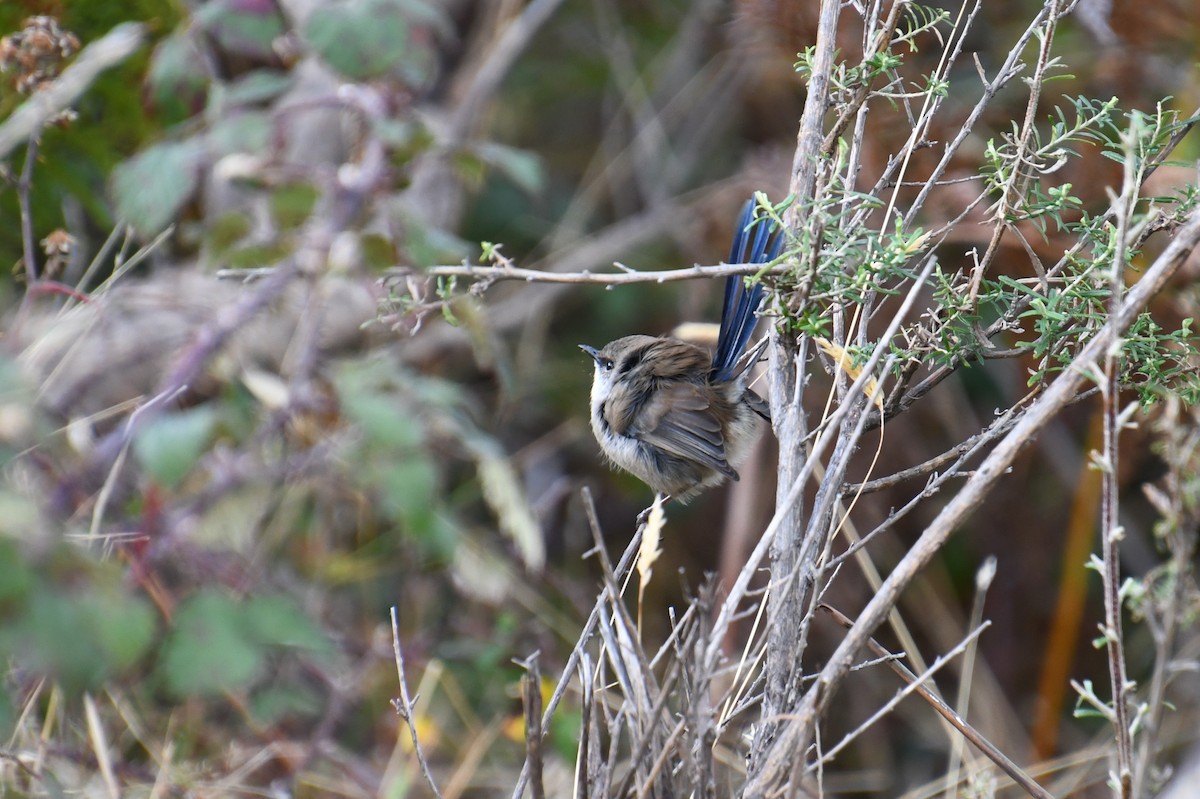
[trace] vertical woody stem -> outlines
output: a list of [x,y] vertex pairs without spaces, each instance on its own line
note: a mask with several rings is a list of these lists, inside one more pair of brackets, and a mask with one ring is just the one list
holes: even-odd
[[[798,661],[802,654],[799,621],[806,607],[804,586],[797,583],[798,575],[812,573],[812,564],[801,564],[804,505],[799,499],[788,508],[770,552],[772,579],[768,612],[770,620],[767,644],[766,686],[761,725],[757,728],[754,752],[767,752],[766,743],[774,737],[777,721],[795,701],[795,679],[801,672]],[[833,61],[840,0],[822,0],[815,52],[792,170],[790,193],[796,200],[783,219],[793,231],[807,225],[807,203],[812,197],[818,172]],[[776,329],[772,330],[770,404],[780,450],[776,502],[782,508],[790,491],[805,470],[806,455],[803,443],[808,432],[801,402],[805,353],[801,341],[792,331]],[[760,761],[749,764],[752,775],[766,764]]]

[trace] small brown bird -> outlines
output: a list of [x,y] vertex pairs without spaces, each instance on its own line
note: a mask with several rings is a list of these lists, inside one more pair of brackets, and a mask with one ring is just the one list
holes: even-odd
[[[727,478],[738,479],[737,469],[761,431],[763,420],[770,421],[766,402],[746,387],[749,364],[739,364],[757,320],[755,314],[764,293],[761,283],[748,289],[742,276],[727,277],[720,330],[715,352],[711,355],[701,346],[676,339],[636,335],[620,338],[598,349],[585,345],[579,346],[594,359],[595,369],[591,395],[591,422],[594,434],[608,460],[630,472],[658,492],[683,502]],[[754,220],[752,200],[743,209],[728,263],[767,263],[777,258],[782,242],[769,220]]]

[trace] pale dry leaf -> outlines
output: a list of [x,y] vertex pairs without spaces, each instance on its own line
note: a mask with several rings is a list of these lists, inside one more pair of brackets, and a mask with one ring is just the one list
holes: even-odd
[[487,549],[474,541],[466,540],[456,547],[451,568],[451,577],[458,588],[473,599],[498,607],[507,599],[511,592],[513,576],[508,566],[498,554]]
[[108,795],[112,799],[117,799],[120,795],[115,776],[107,734],[103,726],[98,709],[91,694],[84,694],[84,706],[90,742]]
[[653,565],[661,554],[661,535],[666,519],[662,504],[662,494],[656,496],[647,520],[636,563],[636,567],[639,575],[639,596],[650,582]]
[[[846,350],[837,344],[821,337],[814,337],[814,341],[822,351],[834,360],[835,364],[853,380],[857,380],[862,372],[861,368],[853,366],[853,360]],[[865,382],[863,389],[864,393],[870,401],[874,403],[879,410],[883,411],[883,394],[876,379],[872,377]]]
[[290,392],[287,384],[279,375],[252,367],[247,367],[242,371],[241,380],[246,389],[267,409],[273,411],[280,410],[286,407],[290,401]]
[[545,561],[545,549],[541,531],[528,500],[509,461],[505,458],[490,452],[482,451],[477,453],[477,467],[484,498],[495,514],[501,531],[512,540],[522,560],[531,571],[538,572],[543,568]]
[[675,338],[704,346],[715,347],[718,341],[720,328],[718,324],[707,322],[684,322],[672,330],[670,335]]

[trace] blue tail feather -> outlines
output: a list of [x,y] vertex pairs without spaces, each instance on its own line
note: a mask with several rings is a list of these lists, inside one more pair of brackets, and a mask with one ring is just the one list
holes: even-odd
[[[725,381],[733,379],[738,372],[737,366],[756,324],[755,314],[764,294],[764,287],[760,281],[748,289],[742,276],[735,275],[727,278],[718,341],[712,364],[712,380]],[[784,236],[778,235],[773,220],[753,220],[755,201],[750,199],[744,206],[734,234],[729,263],[767,263],[779,256]],[[751,228],[756,228],[752,242],[750,234]]]

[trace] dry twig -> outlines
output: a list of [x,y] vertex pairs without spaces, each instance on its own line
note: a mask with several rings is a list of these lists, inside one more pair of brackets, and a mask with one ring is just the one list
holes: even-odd
[[435,796],[441,799],[441,794],[431,772],[418,735],[414,713],[414,699],[410,694],[406,678],[398,624],[398,616],[396,607],[392,606],[390,612],[394,660],[401,694],[400,698],[392,700],[393,707],[404,721],[409,730],[414,751],[423,775]]

